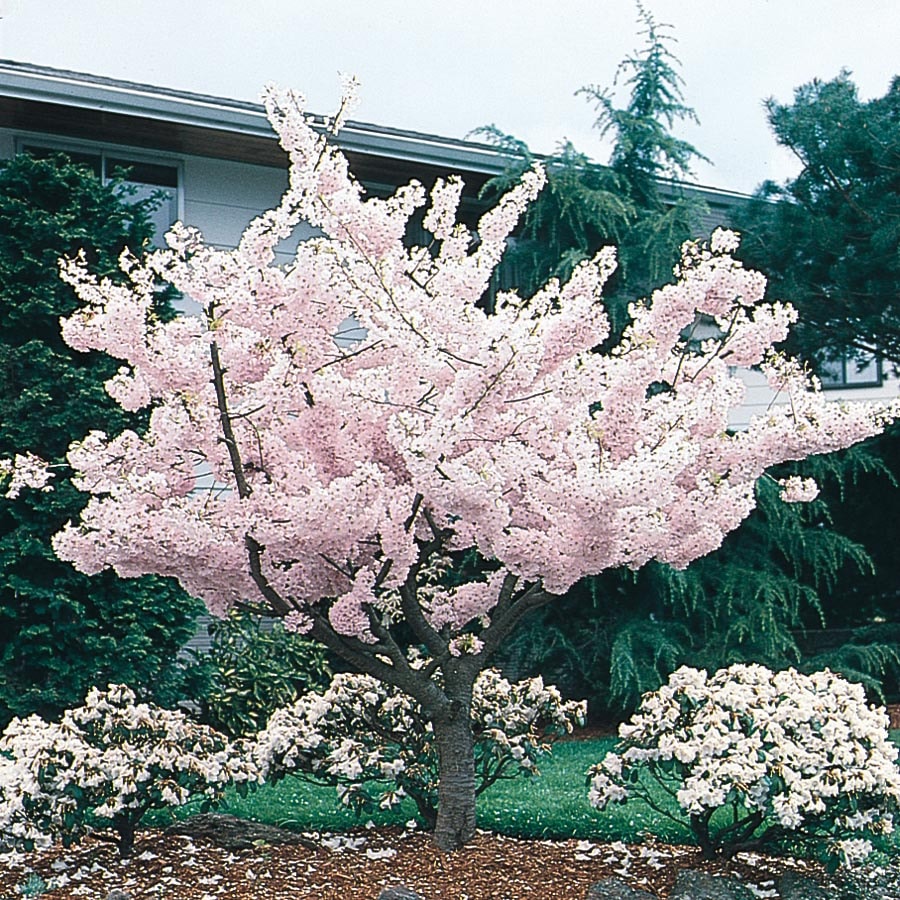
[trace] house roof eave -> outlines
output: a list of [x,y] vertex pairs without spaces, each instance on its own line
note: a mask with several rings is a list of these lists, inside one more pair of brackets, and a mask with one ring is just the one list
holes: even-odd
[[[259,141],[275,142],[276,138],[261,104],[234,100],[0,59],[0,99],[5,99],[7,110],[14,103],[53,113],[59,121],[66,109],[77,109],[81,114],[94,113],[93,119],[106,121],[108,132],[117,122],[124,126],[140,121],[157,124],[166,135],[191,135],[190,146],[197,147],[201,133],[208,133],[213,152],[224,147],[235,147],[244,139],[249,147],[259,147]],[[378,126],[366,122],[349,121],[341,131],[337,144],[350,153],[385,158],[449,170],[494,175],[505,170],[506,160],[495,148],[479,143]],[[212,134],[222,135],[217,141]],[[322,123],[322,117],[312,117]]]

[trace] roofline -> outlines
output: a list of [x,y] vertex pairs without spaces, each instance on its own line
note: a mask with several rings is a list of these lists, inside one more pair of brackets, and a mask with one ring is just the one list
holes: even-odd
[[[262,104],[231,99],[9,60],[3,58],[0,62],[0,96],[129,116],[272,140],[277,138],[267,118]],[[337,145],[346,151],[437,166],[453,171],[476,172],[490,177],[504,173],[510,160],[499,149],[487,144],[351,120],[346,122],[336,140]],[[691,190],[707,201],[741,201],[750,198],[747,194],[690,182],[664,180],[661,185]],[[324,117],[311,112],[314,122],[324,126]]]
[[[241,101],[8,60],[0,60],[0,96],[90,109],[115,114],[133,116],[275,140],[276,136],[260,103]],[[507,159],[495,148],[485,144],[350,120],[344,124],[336,142],[345,150],[460,168],[492,175],[504,172]],[[315,122],[324,123],[324,117],[310,112]]]

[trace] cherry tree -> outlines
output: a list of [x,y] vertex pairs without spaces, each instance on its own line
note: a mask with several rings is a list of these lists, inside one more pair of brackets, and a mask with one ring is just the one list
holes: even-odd
[[[734,260],[735,234],[717,231],[708,245],[687,244],[673,281],[631,309],[632,322],[612,351],[595,352],[610,334],[600,291],[616,263],[610,249],[529,297],[501,293],[490,316],[479,305],[517,220],[544,183],[537,167],[482,217],[474,234],[457,222],[461,180],[439,180],[429,193],[413,182],[388,199],[366,198],[342,155],[304,113],[300,96],[270,88],[265,97],[270,120],[290,158],[289,186],[279,205],[251,222],[235,250],[209,248],[195,229],[176,225],[164,250],[121,260],[129,285],[93,279],[77,258],[62,267],[85,305],[63,324],[65,339],[76,349],[98,348],[124,361],[106,389],[127,410],[150,408],[149,429],[111,437],[94,431],[70,449],[69,460],[90,500],[80,519],[55,537],[56,552],[88,573],[111,566],[124,577],[150,572],[175,577],[219,616],[244,601],[262,602],[291,629],[311,635],[356,668],[413,696],[433,724],[441,771],[435,840],[443,850],[464,846],[475,830],[475,782],[470,714],[474,680],[523,617],[589,574],[657,559],[679,567],[716,548],[752,509],[754,483],[772,464],[837,449],[877,433],[895,409],[827,402],[798,366],[772,352],[794,319],[790,306],[763,302],[765,278]],[[737,368],[759,365],[784,399],[737,434],[729,430],[728,414],[745,395]],[[153,291],[161,279],[198,302],[204,314],[160,323],[151,314]],[[289,265],[276,265],[274,249],[303,221],[320,235],[302,243]],[[410,247],[404,240],[410,217],[423,206],[431,245]],[[483,561],[467,582],[443,577],[465,551]],[[428,657],[427,664],[413,667],[406,653],[411,638]],[[787,484],[786,499],[809,499],[810,485]],[[710,337],[695,340],[698,321]],[[352,320],[354,341],[341,339]]]

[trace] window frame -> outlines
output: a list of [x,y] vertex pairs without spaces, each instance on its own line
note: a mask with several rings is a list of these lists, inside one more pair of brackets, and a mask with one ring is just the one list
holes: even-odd
[[176,186],[156,185],[148,181],[137,181],[132,182],[174,192],[175,221],[184,221],[184,163],[182,159],[165,154],[161,155],[125,145],[109,144],[85,141],[60,139],[53,136],[39,133],[21,132],[14,136],[14,154],[26,152],[31,148],[42,151],[57,152],[85,156],[98,157],[100,162],[100,179],[103,184],[108,184],[112,179],[106,169],[110,161],[120,164],[150,165],[173,169],[175,173]]
[[[817,374],[823,390],[840,391],[848,390],[880,388],[885,382],[882,358],[872,354],[868,366],[874,364],[875,374],[873,378],[865,380],[847,380],[848,367],[855,367],[859,361],[851,354],[845,353],[838,358],[820,363]],[[840,378],[835,377],[835,373],[830,373],[826,376],[822,370],[825,365],[835,367],[840,366]]]

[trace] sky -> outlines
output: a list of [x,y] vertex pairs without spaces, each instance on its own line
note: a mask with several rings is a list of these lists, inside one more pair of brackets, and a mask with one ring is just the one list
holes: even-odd
[[[0,58],[8,59],[241,100],[255,100],[268,81],[302,91],[312,112],[329,113],[338,105],[341,72],[359,77],[362,97],[353,119],[459,139],[487,123],[526,141],[534,152],[551,152],[563,138],[602,163],[609,151],[593,127],[594,109],[576,90],[584,85],[613,86],[619,62],[644,45],[635,0],[251,0],[0,0]],[[718,188],[750,193],[763,179],[785,180],[797,171],[796,161],[771,137],[762,103],[768,96],[789,103],[796,87],[817,78],[828,80],[849,68],[863,100],[886,94],[892,76],[900,72],[900,3],[895,0],[644,0],[657,23],[670,25],[686,103],[696,111],[700,125],[685,124],[675,130],[712,161],[694,166],[694,181]],[[617,98],[624,106],[627,96],[620,83]]]

